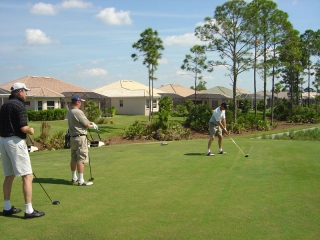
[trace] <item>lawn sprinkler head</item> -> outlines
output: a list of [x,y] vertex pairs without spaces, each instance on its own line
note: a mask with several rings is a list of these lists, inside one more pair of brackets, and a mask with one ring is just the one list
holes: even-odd
[[59,205],[60,203],[60,201],[53,201],[52,204],[55,205]]
[[245,157],[249,157],[249,154],[246,154]]

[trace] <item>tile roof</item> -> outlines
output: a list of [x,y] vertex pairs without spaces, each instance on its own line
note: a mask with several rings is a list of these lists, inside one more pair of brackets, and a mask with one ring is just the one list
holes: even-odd
[[222,94],[226,95],[230,98],[234,97],[233,96],[233,90],[222,86],[218,86],[202,91],[204,93],[218,94]]
[[27,87],[31,89],[31,90],[32,91],[28,92],[28,96],[34,96],[57,97],[64,97],[63,92],[91,92],[93,91],[71,84],[51,77],[37,76],[26,76],[22,78],[20,78],[2,85],[1,84],[0,88],[11,91],[10,90],[10,89],[13,84],[13,83],[20,82],[24,83]]
[[194,94],[194,90],[177,84],[168,84],[163,86],[162,86],[159,88],[158,89],[163,91],[167,93],[171,93],[184,97],[186,97],[192,94]]
[[0,88],[0,95],[8,95],[9,94],[10,96],[11,92],[10,91]]
[[[120,80],[116,82],[114,82],[109,84],[93,90],[94,92],[110,97],[144,97],[149,96],[149,86],[130,80]],[[154,87],[153,92],[154,97],[160,97],[159,93],[163,93],[164,92],[155,88]]]

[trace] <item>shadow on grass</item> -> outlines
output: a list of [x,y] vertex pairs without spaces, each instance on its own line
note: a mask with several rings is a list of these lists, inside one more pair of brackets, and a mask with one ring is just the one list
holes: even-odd
[[[68,185],[72,185],[72,182],[64,179],[50,178],[40,178],[35,179],[34,177],[33,182],[34,183],[38,183],[38,182],[39,181],[41,183],[59,184]],[[37,182],[37,180],[38,179],[38,180]]]
[[186,153],[183,155],[194,156],[206,156],[206,154],[204,153]]
[[21,213],[11,215],[7,216],[3,216],[3,214],[1,211],[0,215],[1,217],[10,218],[19,218],[25,220],[23,211],[22,210],[22,216],[17,214],[21,214]]

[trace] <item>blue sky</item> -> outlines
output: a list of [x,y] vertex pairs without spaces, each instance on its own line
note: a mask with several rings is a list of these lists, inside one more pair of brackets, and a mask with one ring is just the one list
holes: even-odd
[[[132,47],[133,43],[139,40],[141,32],[150,27],[159,32],[159,37],[163,40],[165,49],[156,74],[158,80],[154,82],[155,87],[172,83],[189,87],[194,84],[194,79],[189,75],[184,75],[181,68],[185,55],[189,53],[192,46],[200,42],[193,35],[196,26],[204,20],[206,16],[212,17],[216,7],[227,1],[221,0],[202,0],[198,1],[190,0],[97,0],[48,0],[36,1],[0,0],[0,85],[25,76],[50,76],[91,90],[119,80],[133,80],[148,85],[147,68],[143,65],[141,60],[134,62],[130,54],[137,52]],[[301,34],[308,29],[316,30],[320,29],[320,19],[319,14],[320,0],[276,0],[279,9],[288,13],[290,22]],[[226,72],[221,66],[211,73],[203,72],[207,88],[218,86],[232,87],[230,77],[225,76]],[[240,75],[237,86],[253,92],[253,72],[247,72]],[[262,80],[258,76],[257,91],[264,89]],[[270,80],[267,85],[271,88]]]

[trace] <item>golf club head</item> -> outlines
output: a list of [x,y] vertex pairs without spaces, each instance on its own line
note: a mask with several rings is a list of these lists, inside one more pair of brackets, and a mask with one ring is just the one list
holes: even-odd
[[91,178],[87,181],[93,181],[94,179],[95,178]]
[[249,154],[246,154],[245,157],[249,157]]
[[55,205],[59,205],[60,203],[60,201],[53,201],[52,204]]

